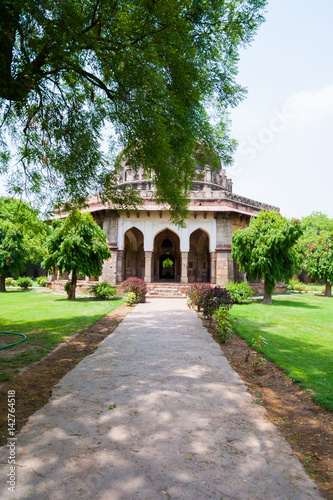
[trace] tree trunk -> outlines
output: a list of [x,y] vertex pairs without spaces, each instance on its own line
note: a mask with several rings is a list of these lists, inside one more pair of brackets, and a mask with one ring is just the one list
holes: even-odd
[[68,300],[75,300],[76,296],[76,290],[77,276],[76,271],[73,270],[72,273],[72,277],[70,282],[70,286],[68,294]]
[[263,304],[272,304],[272,293],[269,293],[268,289],[269,287],[268,281],[267,277],[265,277],[264,282],[264,291]]
[[5,281],[5,274],[2,274],[0,278],[0,293],[2,292],[6,292]]
[[328,297],[332,297],[332,284],[327,281],[326,280],[325,296]]

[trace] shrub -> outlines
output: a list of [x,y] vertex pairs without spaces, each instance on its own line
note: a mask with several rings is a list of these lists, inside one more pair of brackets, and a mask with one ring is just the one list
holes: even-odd
[[287,286],[287,290],[290,290],[298,292],[303,292],[301,291],[307,292],[308,290],[307,286],[303,283],[297,279],[295,280],[291,280]]
[[16,286],[16,282],[13,277],[9,277],[5,278],[5,285],[10,287],[14,287]]
[[211,325],[213,313],[222,306],[226,310],[231,309],[233,302],[228,291],[224,288],[218,286],[214,286],[216,287],[208,289],[203,293],[203,313],[205,317],[209,319]]
[[64,291],[68,294],[70,289],[71,281],[69,280],[65,283],[64,287]]
[[116,288],[113,286],[104,281],[91,285],[89,288],[89,292],[97,298],[97,299],[102,300],[110,300],[114,297],[116,296],[117,292]]
[[125,293],[134,293],[135,295],[135,303],[145,302],[146,295],[148,290],[147,285],[145,281],[136,277],[131,277],[127,279],[121,285]]
[[28,277],[20,277],[16,282],[17,286],[18,286],[22,289],[27,289],[33,285],[33,281]]
[[39,276],[41,277],[37,277],[36,280],[39,286],[44,287],[48,286],[47,285],[47,277],[43,276]]
[[136,294],[133,292],[128,292],[127,297],[127,304],[130,306],[134,305],[136,302]]
[[197,306],[199,312],[203,305],[203,299],[204,293],[208,290],[212,289],[211,285],[207,283],[198,283],[191,285],[188,292],[188,299],[190,303],[196,306]]
[[226,287],[234,303],[238,304],[239,303],[247,299],[251,296],[253,295],[253,291],[247,282],[236,283],[234,282],[230,282]]
[[235,322],[234,321],[227,309],[226,310],[223,306],[215,311],[214,315],[214,319],[217,321],[216,330],[219,335],[219,341],[223,343],[232,338],[233,330]]

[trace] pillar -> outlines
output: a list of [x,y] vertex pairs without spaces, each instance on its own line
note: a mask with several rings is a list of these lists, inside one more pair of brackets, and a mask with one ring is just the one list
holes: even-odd
[[[118,253],[117,249],[111,249],[111,258],[107,260],[104,261],[103,265],[102,274],[99,278],[99,281],[105,281],[110,284],[115,285],[117,284],[117,261]],[[118,280],[122,282],[122,279]]]
[[124,250],[118,250],[117,261],[117,282],[120,283],[123,281],[124,275]]
[[153,252],[151,251],[145,251],[145,275],[144,279],[146,282],[147,283],[151,283],[152,281],[152,256]]
[[188,282],[188,253],[190,252],[181,252],[181,283],[183,284],[187,284]]
[[216,252],[210,252],[210,283],[212,284],[216,284]]
[[216,221],[217,238],[216,245],[216,284],[220,286],[224,286],[234,279],[234,275],[233,262],[231,258],[232,227],[232,218],[231,213],[225,212],[227,213],[218,213]]

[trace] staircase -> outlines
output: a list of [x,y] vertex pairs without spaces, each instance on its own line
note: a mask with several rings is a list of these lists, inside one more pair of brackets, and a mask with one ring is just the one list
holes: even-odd
[[186,296],[185,292],[186,286],[178,284],[162,283],[153,283],[148,285],[148,289],[147,298],[185,298]]

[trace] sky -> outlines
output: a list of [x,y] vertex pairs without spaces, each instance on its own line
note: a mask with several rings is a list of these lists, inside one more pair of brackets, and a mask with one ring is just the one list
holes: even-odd
[[232,135],[239,143],[233,166],[227,169],[227,175],[233,179],[233,191],[238,194],[279,207],[283,216],[300,218],[319,210],[333,219],[333,31],[332,27],[333,11],[333,0],[319,0],[315,3],[309,0],[269,0],[264,24],[260,27],[251,45],[240,51],[238,82],[247,88],[248,93],[244,101],[231,111]]

